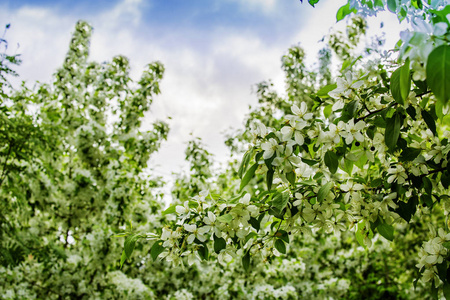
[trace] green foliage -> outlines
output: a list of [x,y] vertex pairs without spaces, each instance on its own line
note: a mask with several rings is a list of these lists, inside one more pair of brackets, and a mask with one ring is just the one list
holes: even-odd
[[389,134],[385,134],[385,141],[386,145],[390,150],[394,150],[396,148],[398,140],[400,135],[400,131],[402,124],[402,116],[401,112],[400,112],[396,110],[396,111],[392,117],[387,119],[386,122],[386,132]]
[[427,71],[427,83],[431,90],[439,101],[444,105],[447,105],[447,103],[450,98],[450,45],[441,45],[433,50],[428,56],[426,73]]
[[393,97],[399,104],[403,105],[408,96],[410,92],[411,86],[411,82],[409,65],[410,65],[409,59],[407,59],[404,65],[392,73],[390,85],[391,92]]
[[[7,277],[0,285],[0,291],[25,292],[27,298],[57,298],[148,299],[157,298],[248,299],[252,298],[359,299],[427,299],[431,295],[449,297],[448,281],[450,237],[448,226],[450,178],[448,164],[450,156],[447,110],[447,58],[448,30],[444,28],[443,9],[418,1],[382,1],[362,0],[348,2],[338,13],[338,20],[355,11],[372,14],[386,7],[401,19],[410,18],[411,9],[429,9],[418,13],[434,27],[433,34],[415,31],[400,43],[400,61],[378,56],[378,49],[359,51],[366,29],[366,21],[361,17],[351,18],[344,32],[333,32],[324,39],[328,44],[321,56],[319,70],[309,70],[304,63],[305,52],[298,46],[292,46],[282,58],[282,68],[285,73],[286,93],[280,96],[269,81],[258,84],[254,89],[259,104],[250,109],[242,130],[228,134],[227,144],[234,156],[220,173],[213,169],[212,156],[197,138],[189,142],[186,150],[189,172],[176,175],[172,195],[174,200],[168,208],[163,208],[158,191],[160,180],[146,176],[147,160],[167,135],[167,125],[158,121],[148,133],[140,130],[141,120],[159,89],[164,70],[160,63],[150,64],[137,84],[130,80],[128,60],[120,56],[103,65],[87,62],[91,27],[83,22],[78,23],[65,63],[57,72],[53,83],[15,92],[2,88],[6,101],[1,103],[0,137],[8,142],[0,149],[1,167],[1,217],[1,273]],[[338,57],[340,74],[333,78],[326,66],[332,66],[330,57]],[[131,220],[137,227],[124,232],[126,222]],[[27,108],[35,104],[35,114]],[[8,66],[3,74],[12,74]],[[313,6],[319,1],[308,1]]]
[[338,22],[344,19],[346,16],[351,14],[352,13],[356,13],[356,10],[351,8],[350,7],[350,3],[347,3],[347,4],[339,8],[339,9],[337,12],[336,18],[337,22]]

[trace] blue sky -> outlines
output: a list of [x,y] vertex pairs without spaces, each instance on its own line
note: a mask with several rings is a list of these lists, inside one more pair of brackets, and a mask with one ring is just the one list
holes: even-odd
[[[251,93],[252,86],[261,81],[271,79],[279,91],[283,91],[284,84],[280,58],[290,46],[299,44],[306,49],[308,64],[313,64],[317,56],[317,51],[324,46],[318,42],[335,23],[335,13],[346,0],[322,0],[313,9],[309,4],[294,0],[137,0],[96,1],[48,0],[35,1],[0,0],[0,27],[11,22],[11,27],[6,36],[10,44],[9,50],[22,54],[23,65],[17,70],[30,87],[34,81],[49,82],[54,71],[62,64],[76,20],[83,19],[95,27],[91,42],[91,60],[108,61],[115,55],[125,55],[130,59],[133,77],[137,80],[144,66],[152,61],[159,60],[166,66],[166,73],[161,86],[162,94],[156,98],[144,124],[149,124],[156,119],[168,120],[171,130],[168,142],[164,143],[159,154],[151,160],[158,173],[165,176],[182,168],[186,143],[192,136],[201,137],[207,147],[221,161],[228,155],[222,132],[230,128],[240,128],[249,105],[257,104],[256,96]],[[398,38],[398,28],[395,16],[389,16],[382,20],[390,31],[388,44],[392,45]],[[376,33],[380,19],[368,23]]]

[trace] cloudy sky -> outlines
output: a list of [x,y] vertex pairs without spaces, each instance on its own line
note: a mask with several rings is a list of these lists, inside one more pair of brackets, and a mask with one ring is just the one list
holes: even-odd
[[[137,79],[147,63],[158,60],[165,64],[166,72],[161,86],[162,94],[156,97],[150,113],[145,117],[148,125],[156,119],[168,120],[171,128],[169,140],[163,144],[161,151],[151,160],[157,174],[166,175],[178,171],[183,166],[185,143],[193,137],[201,137],[208,150],[221,160],[226,157],[227,151],[222,133],[229,128],[240,128],[249,105],[254,105],[258,101],[251,91],[256,83],[271,79],[280,92],[284,86],[280,58],[290,46],[299,44],[307,50],[307,61],[310,66],[316,61],[317,51],[324,46],[319,41],[335,23],[336,10],[347,0],[321,0],[314,9],[306,3],[301,4],[299,0],[82,0],[75,1],[68,0],[0,0],[0,26],[12,23],[6,37],[9,42],[9,51],[22,54],[23,65],[17,70],[30,87],[35,81],[50,82],[52,74],[63,62],[76,21],[83,18],[95,28],[91,43],[91,60],[106,61],[119,54],[127,56],[131,62],[133,79]],[[395,16],[387,14],[382,18],[388,31],[388,46],[393,45],[398,38],[399,29]],[[380,19],[369,20],[369,25],[373,32],[378,32]]]

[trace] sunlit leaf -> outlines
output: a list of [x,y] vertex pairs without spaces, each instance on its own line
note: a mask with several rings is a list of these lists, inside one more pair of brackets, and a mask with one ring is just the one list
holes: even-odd
[[450,45],[441,45],[433,50],[429,55],[427,61],[426,71],[427,77],[427,83],[431,90],[439,101],[446,105],[450,97]]

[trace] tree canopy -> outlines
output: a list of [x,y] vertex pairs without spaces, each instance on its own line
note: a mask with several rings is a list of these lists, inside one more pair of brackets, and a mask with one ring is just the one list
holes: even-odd
[[[0,283],[0,292],[5,299],[55,298],[204,299],[415,299],[450,298],[449,262],[450,236],[448,214],[450,210],[449,128],[450,68],[450,6],[448,1],[351,0],[337,11],[337,21],[346,20],[346,32],[331,32],[325,39],[327,45],[319,53],[319,68],[309,70],[304,63],[304,49],[292,46],[281,59],[286,83],[285,93],[275,92],[270,81],[259,83],[254,90],[259,104],[250,109],[242,129],[228,133],[226,143],[233,154],[224,170],[214,169],[212,156],[197,138],[185,149],[190,172],[177,174],[172,194],[173,202],[165,208],[159,188],[164,183],[149,171],[148,160],[170,131],[164,122],[155,121],[152,131],[141,131],[141,121],[158,91],[164,68],[160,62],[151,63],[136,83],[130,78],[128,60],[120,55],[104,65],[87,61],[91,28],[85,21],[77,23],[65,62],[50,85],[40,84],[31,90],[24,86],[15,91],[7,83],[19,59],[4,52],[0,60],[1,104],[0,135],[4,143],[0,149],[1,183],[0,272],[5,279]],[[376,43],[367,43],[365,17],[386,9],[398,15],[399,20],[412,23],[393,51],[381,51]],[[320,2],[308,0],[312,7]]]

